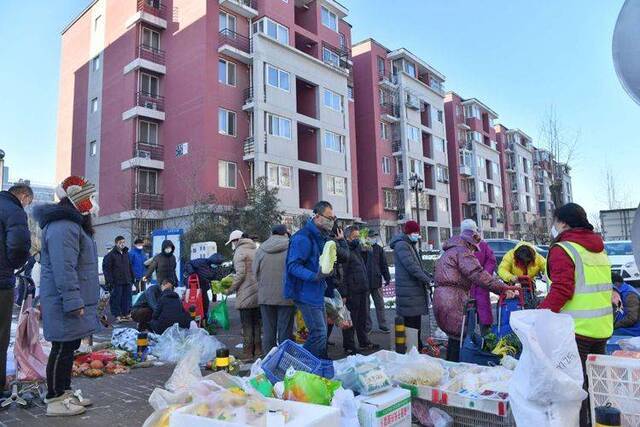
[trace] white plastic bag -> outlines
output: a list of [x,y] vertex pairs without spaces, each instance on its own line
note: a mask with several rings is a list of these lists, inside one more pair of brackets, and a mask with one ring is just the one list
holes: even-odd
[[524,310],[511,313],[510,326],[518,336],[523,346],[522,354],[514,371],[509,387],[509,394],[515,420],[518,425],[544,427],[562,427],[578,425],[580,407],[587,394],[582,388],[583,374],[576,342],[573,319],[569,315],[553,313],[549,310]]
[[429,415],[433,424],[433,427],[452,427],[454,422],[453,418],[441,409],[433,407],[429,409]]
[[347,390],[342,387],[335,391],[331,404],[331,406],[340,409],[341,413],[341,420],[340,427],[359,427],[360,425],[358,418],[359,402],[354,398],[354,394],[352,390]]
[[177,362],[182,359],[184,355],[194,348],[199,349],[199,358],[198,362],[201,366],[216,358],[216,351],[225,346],[216,338],[208,334],[206,330],[200,328],[192,329],[181,329],[178,324],[174,324],[158,337],[158,341],[156,345],[152,350],[152,354],[161,360],[167,362]]
[[173,392],[177,392],[183,390],[187,390],[202,379],[202,374],[199,365],[199,349],[194,347],[190,349],[188,353],[178,362],[171,376],[165,385],[166,389]]
[[640,351],[640,337],[635,337],[631,338],[627,338],[618,340],[617,343],[620,347],[620,348],[624,350],[635,351]]

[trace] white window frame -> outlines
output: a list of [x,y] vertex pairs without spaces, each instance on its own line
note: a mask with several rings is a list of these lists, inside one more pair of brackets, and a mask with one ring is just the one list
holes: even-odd
[[[157,123],[145,120],[138,120],[137,133],[137,142],[143,143],[148,145],[157,146],[159,145],[159,127]],[[152,134],[151,130],[153,127],[155,130],[155,141],[150,141],[150,135]],[[142,127],[144,123],[146,127],[146,135],[143,135]]]
[[383,174],[390,175],[391,173],[391,159],[387,156],[383,156],[382,159],[382,170]]
[[92,60],[92,68],[94,72],[99,70],[100,68],[100,55],[96,55]]
[[96,97],[91,100],[91,112],[94,113],[98,111],[99,107],[98,102],[98,98]]
[[102,15],[98,15],[94,20],[94,26],[93,30],[94,32],[98,31],[99,26],[101,25],[102,19]]
[[415,78],[418,76],[416,64],[410,61],[404,60],[403,63],[404,61],[403,69],[405,73]]
[[331,30],[338,33],[338,16],[327,8],[321,5],[321,19],[322,25]]
[[449,181],[449,172],[448,167],[440,164],[436,164],[436,180],[439,182],[444,183],[448,183]]
[[[237,136],[237,116],[236,112],[222,108],[218,108],[218,134],[225,135],[235,137]],[[229,132],[229,124],[230,122],[229,117],[233,118],[232,124],[233,128],[232,131],[234,132]],[[224,120],[224,125],[225,123],[224,129],[222,126],[223,122],[220,118],[223,113],[225,117]]]
[[[254,23],[254,32],[260,32],[266,35],[266,36],[283,44],[288,45],[290,40],[289,33],[289,28],[267,17],[265,17]],[[275,29],[275,34],[270,34],[269,29]]]
[[[227,12],[221,11],[219,13],[219,32],[226,29],[235,33],[237,29],[237,17],[234,15]],[[223,18],[224,20],[224,26],[220,25],[222,21]],[[228,26],[230,22],[233,22],[232,27]]]
[[434,147],[435,150],[442,153],[446,152],[446,141],[442,138],[436,136],[432,136],[433,143]]
[[344,153],[345,149],[344,136],[330,131],[324,131],[323,138],[323,144],[324,148],[330,151],[341,153]]
[[340,67],[340,57],[337,53],[330,49],[326,47],[323,47],[322,54],[322,59],[325,64],[331,65],[336,67]]
[[97,155],[97,141],[95,140],[93,140],[89,142],[89,156],[93,157]]
[[[158,174],[155,170],[141,169],[138,172],[137,191],[142,194],[158,194]],[[151,186],[148,184],[151,182],[151,178],[153,178],[153,183],[154,192],[146,191],[140,191],[140,187],[143,175],[146,176],[145,183],[146,190],[149,190]]]
[[[140,42],[143,46],[143,47],[158,50],[160,49],[160,33],[147,27],[142,27],[142,30],[140,34],[141,39]],[[148,33],[149,43],[145,43],[145,35]],[[154,43],[155,39],[157,42],[155,46]]]
[[415,126],[411,125],[407,125],[407,129],[408,139],[413,141],[417,141],[417,142],[421,141],[421,132],[419,128]]
[[[229,188],[233,189],[237,188],[237,175],[238,171],[237,168],[237,163],[223,160],[218,160],[218,186],[222,188]],[[228,178],[231,176],[229,168],[233,164],[233,186]]]
[[323,104],[325,107],[337,112],[344,112],[343,96],[342,95],[324,87],[323,96]]
[[424,179],[424,165],[422,161],[418,159],[414,159],[410,158],[409,161],[409,175],[412,176],[415,174]]
[[443,115],[443,110],[439,109],[436,109],[437,113],[436,115],[437,117],[437,121],[441,123],[443,123],[444,117],[443,119],[444,113]]
[[380,129],[381,139],[386,140],[388,140],[390,135],[389,134],[390,129],[389,128],[389,124],[383,121],[381,121],[380,124]]
[[[328,194],[335,196],[346,196],[346,178],[330,175],[329,174],[327,182],[327,188]],[[337,185],[338,181],[342,184]]]
[[393,190],[389,189],[383,189],[383,208],[387,210],[392,210],[396,208],[396,206],[394,198],[394,194]]
[[[156,76],[150,74],[144,73],[140,73],[140,78],[139,85],[140,83],[139,91],[147,95],[154,97],[158,97],[160,93],[160,79]],[[143,90],[144,84],[144,79],[148,79],[148,83],[149,89],[148,91]],[[155,86],[157,88],[156,92],[151,91],[152,86],[154,86],[151,82],[155,82]]]
[[[292,139],[291,135],[292,129],[292,123],[291,119],[281,116],[275,114],[267,113],[267,131],[268,135],[285,139],[290,140]],[[281,128],[281,123],[288,123],[288,136],[286,132],[282,133],[280,132]],[[286,127],[281,130],[286,131]],[[277,126],[275,125],[277,122]]]
[[[229,86],[236,87],[237,79],[237,65],[236,63],[223,58],[219,58],[218,63],[218,82]],[[224,75],[224,80],[222,79],[222,75],[220,72],[220,67],[223,66],[225,70]],[[230,69],[233,69],[233,81],[230,81]]]
[[[274,163],[267,163],[267,179],[268,185],[272,187],[285,188],[292,188],[292,178],[293,172],[292,167],[288,166],[279,165]],[[289,178],[283,178],[286,174]],[[285,175],[284,171],[288,171]]]
[[351,101],[354,101],[355,97],[354,92],[354,86],[350,85],[348,85],[347,88],[348,99]]
[[[266,64],[266,81],[269,86],[282,90],[286,92],[290,92],[291,77],[289,72],[281,69],[270,64]],[[270,81],[271,75],[271,71],[275,72],[276,81],[275,84]],[[284,82],[286,80],[286,87],[285,87]]]

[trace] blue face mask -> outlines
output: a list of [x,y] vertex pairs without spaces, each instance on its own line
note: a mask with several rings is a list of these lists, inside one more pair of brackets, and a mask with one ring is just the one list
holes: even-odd
[[410,234],[409,236],[410,240],[414,242],[418,242],[420,238],[421,237],[417,234]]

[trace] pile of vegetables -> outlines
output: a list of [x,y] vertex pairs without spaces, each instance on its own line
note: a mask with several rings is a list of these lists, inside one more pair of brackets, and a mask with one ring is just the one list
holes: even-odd
[[103,350],[90,353],[81,354],[74,359],[72,370],[72,376],[78,376],[83,375],[92,378],[100,377],[105,374],[120,374],[129,372],[129,367],[137,363],[127,352],[119,350]]
[[326,242],[323,248],[323,251],[319,259],[320,268],[323,274],[329,274],[333,271],[335,262],[337,261],[337,247],[335,241],[330,240]]
[[233,280],[233,275],[230,274],[219,281],[212,281],[211,284],[211,289],[213,294],[220,294],[224,293],[232,286]]
[[506,355],[515,356],[521,353],[522,347],[520,340],[515,333],[511,332],[498,340],[496,334],[490,333],[484,336],[483,350],[490,352],[501,357]]
[[359,236],[360,242],[363,247],[367,248],[371,247],[371,245],[368,240],[369,234],[370,232],[368,228],[361,228],[359,232]]

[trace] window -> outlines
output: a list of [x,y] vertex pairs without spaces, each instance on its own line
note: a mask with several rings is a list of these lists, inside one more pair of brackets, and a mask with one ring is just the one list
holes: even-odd
[[354,90],[353,86],[349,85],[347,87],[348,99],[351,101],[355,100],[354,99]]
[[288,92],[290,89],[290,74],[283,70],[273,66],[267,63],[267,83],[271,86],[275,87]]
[[344,152],[344,138],[340,135],[329,131],[325,131],[324,136],[324,147],[329,150],[339,152],[341,153]]
[[236,188],[237,184],[237,167],[236,163],[220,160],[218,163],[218,181],[219,187],[226,188]]
[[423,177],[424,173],[423,175],[424,170],[423,169],[422,162],[419,160],[414,159],[410,159],[410,164],[409,162],[410,170],[410,176],[412,176],[416,174],[421,177]]
[[140,89],[145,95],[149,95],[155,97],[159,95],[159,80],[157,77],[147,74],[142,73],[140,79]]
[[218,79],[219,83],[220,83],[232,86],[236,86],[236,64],[230,61],[223,59],[219,59],[218,75]]
[[323,47],[323,62],[326,62],[324,63],[337,67],[341,66],[340,65],[340,60],[339,55],[335,52],[325,47]]
[[142,33],[142,43],[144,47],[149,48],[155,50],[160,50],[160,34],[156,31],[154,31],[148,28],[144,27]]
[[467,133],[467,141],[469,142],[473,142],[482,143],[483,141],[483,135],[476,131],[470,131],[468,132]]
[[411,76],[415,78],[416,77],[417,77],[416,67],[414,63],[406,61],[404,61],[404,71]]
[[439,182],[445,183],[449,182],[449,171],[447,166],[440,165],[436,165],[436,180]]
[[337,15],[329,10],[325,7],[321,7],[321,21],[324,26],[334,31],[338,32],[338,22]]
[[344,196],[346,192],[346,178],[333,176],[328,176],[327,186],[327,190],[330,195],[339,196]]
[[379,89],[379,101],[380,105],[384,105],[385,101],[385,92],[381,89]]
[[224,30],[228,30],[236,33],[236,16],[223,12],[219,12],[219,29],[220,31]]
[[439,109],[437,109],[437,118],[438,122],[443,123],[443,111]]
[[236,113],[231,111],[220,108],[219,111],[218,123],[219,127],[219,133],[225,135],[236,136]]
[[396,204],[394,191],[390,189],[383,189],[384,205],[384,209],[390,210],[395,209],[396,209]]
[[378,74],[381,75],[385,75],[385,59],[379,56],[377,58],[377,64]]
[[91,111],[93,112],[97,112],[98,110],[98,98],[96,97],[91,100]]
[[493,176],[495,180],[499,180],[500,173],[499,164],[496,162],[492,162],[492,164]]
[[151,145],[158,145],[158,124],[156,123],[140,120],[138,128],[138,142]]
[[444,153],[446,150],[445,144],[445,140],[439,137],[433,137],[434,146],[436,151]]
[[480,119],[481,117],[480,111],[477,105],[473,104],[471,105],[466,105],[465,108],[465,114],[466,118],[473,118]]
[[289,44],[289,31],[287,27],[280,24],[268,18],[264,18],[254,24],[254,32],[261,32],[283,44]]
[[94,57],[92,61],[92,65],[93,71],[98,71],[100,67],[100,57],[99,55],[95,57]]
[[339,45],[340,49],[345,50],[347,47],[346,42],[346,38],[345,34],[341,33],[339,33]]
[[380,122],[380,128],[381,138],[385,140],[389,139],[389,126],[388,124],[384,122]]
[[408,138],[411,140],[416,141],[420,141],[420,131],[417,127],[410,125],[407,126]]
[[292,188],[291,177],[292,175],[291,168],[287,166],[283,166],[275,164],[267,163],[267,176],[268,184],[273,187]]
[[137,187],[138,189],[138,193],[145,194],[157,194],[157,175],[156,171],[141,169],[138,173],[138,183]]
[[438,209],[442,212],[449,212],[449,207],[448,198],[444,197],[438,197]]
[[98,31],[99,28],[101,24],[102,20],[102,15],[98,15],[94,20],[94,31]]
[[271,114],[267,114],[268,130],[268,134],[274,136],[283,137],[281,138],[291,139],[291,120],[283,117]]
[[328,89],[324,89],[323,103],[325,107],[329,108],[336,111],[341,112],[343,111],[343,103],[341,95],[332,91]]
[[91,156],[95,156],[97,153],[97,144],[95,140],[89,143],[89,155]]
[[384,156],[383,158],[382,156],[382,170],[383,174],[391,174],[391,161],[389,157]]

